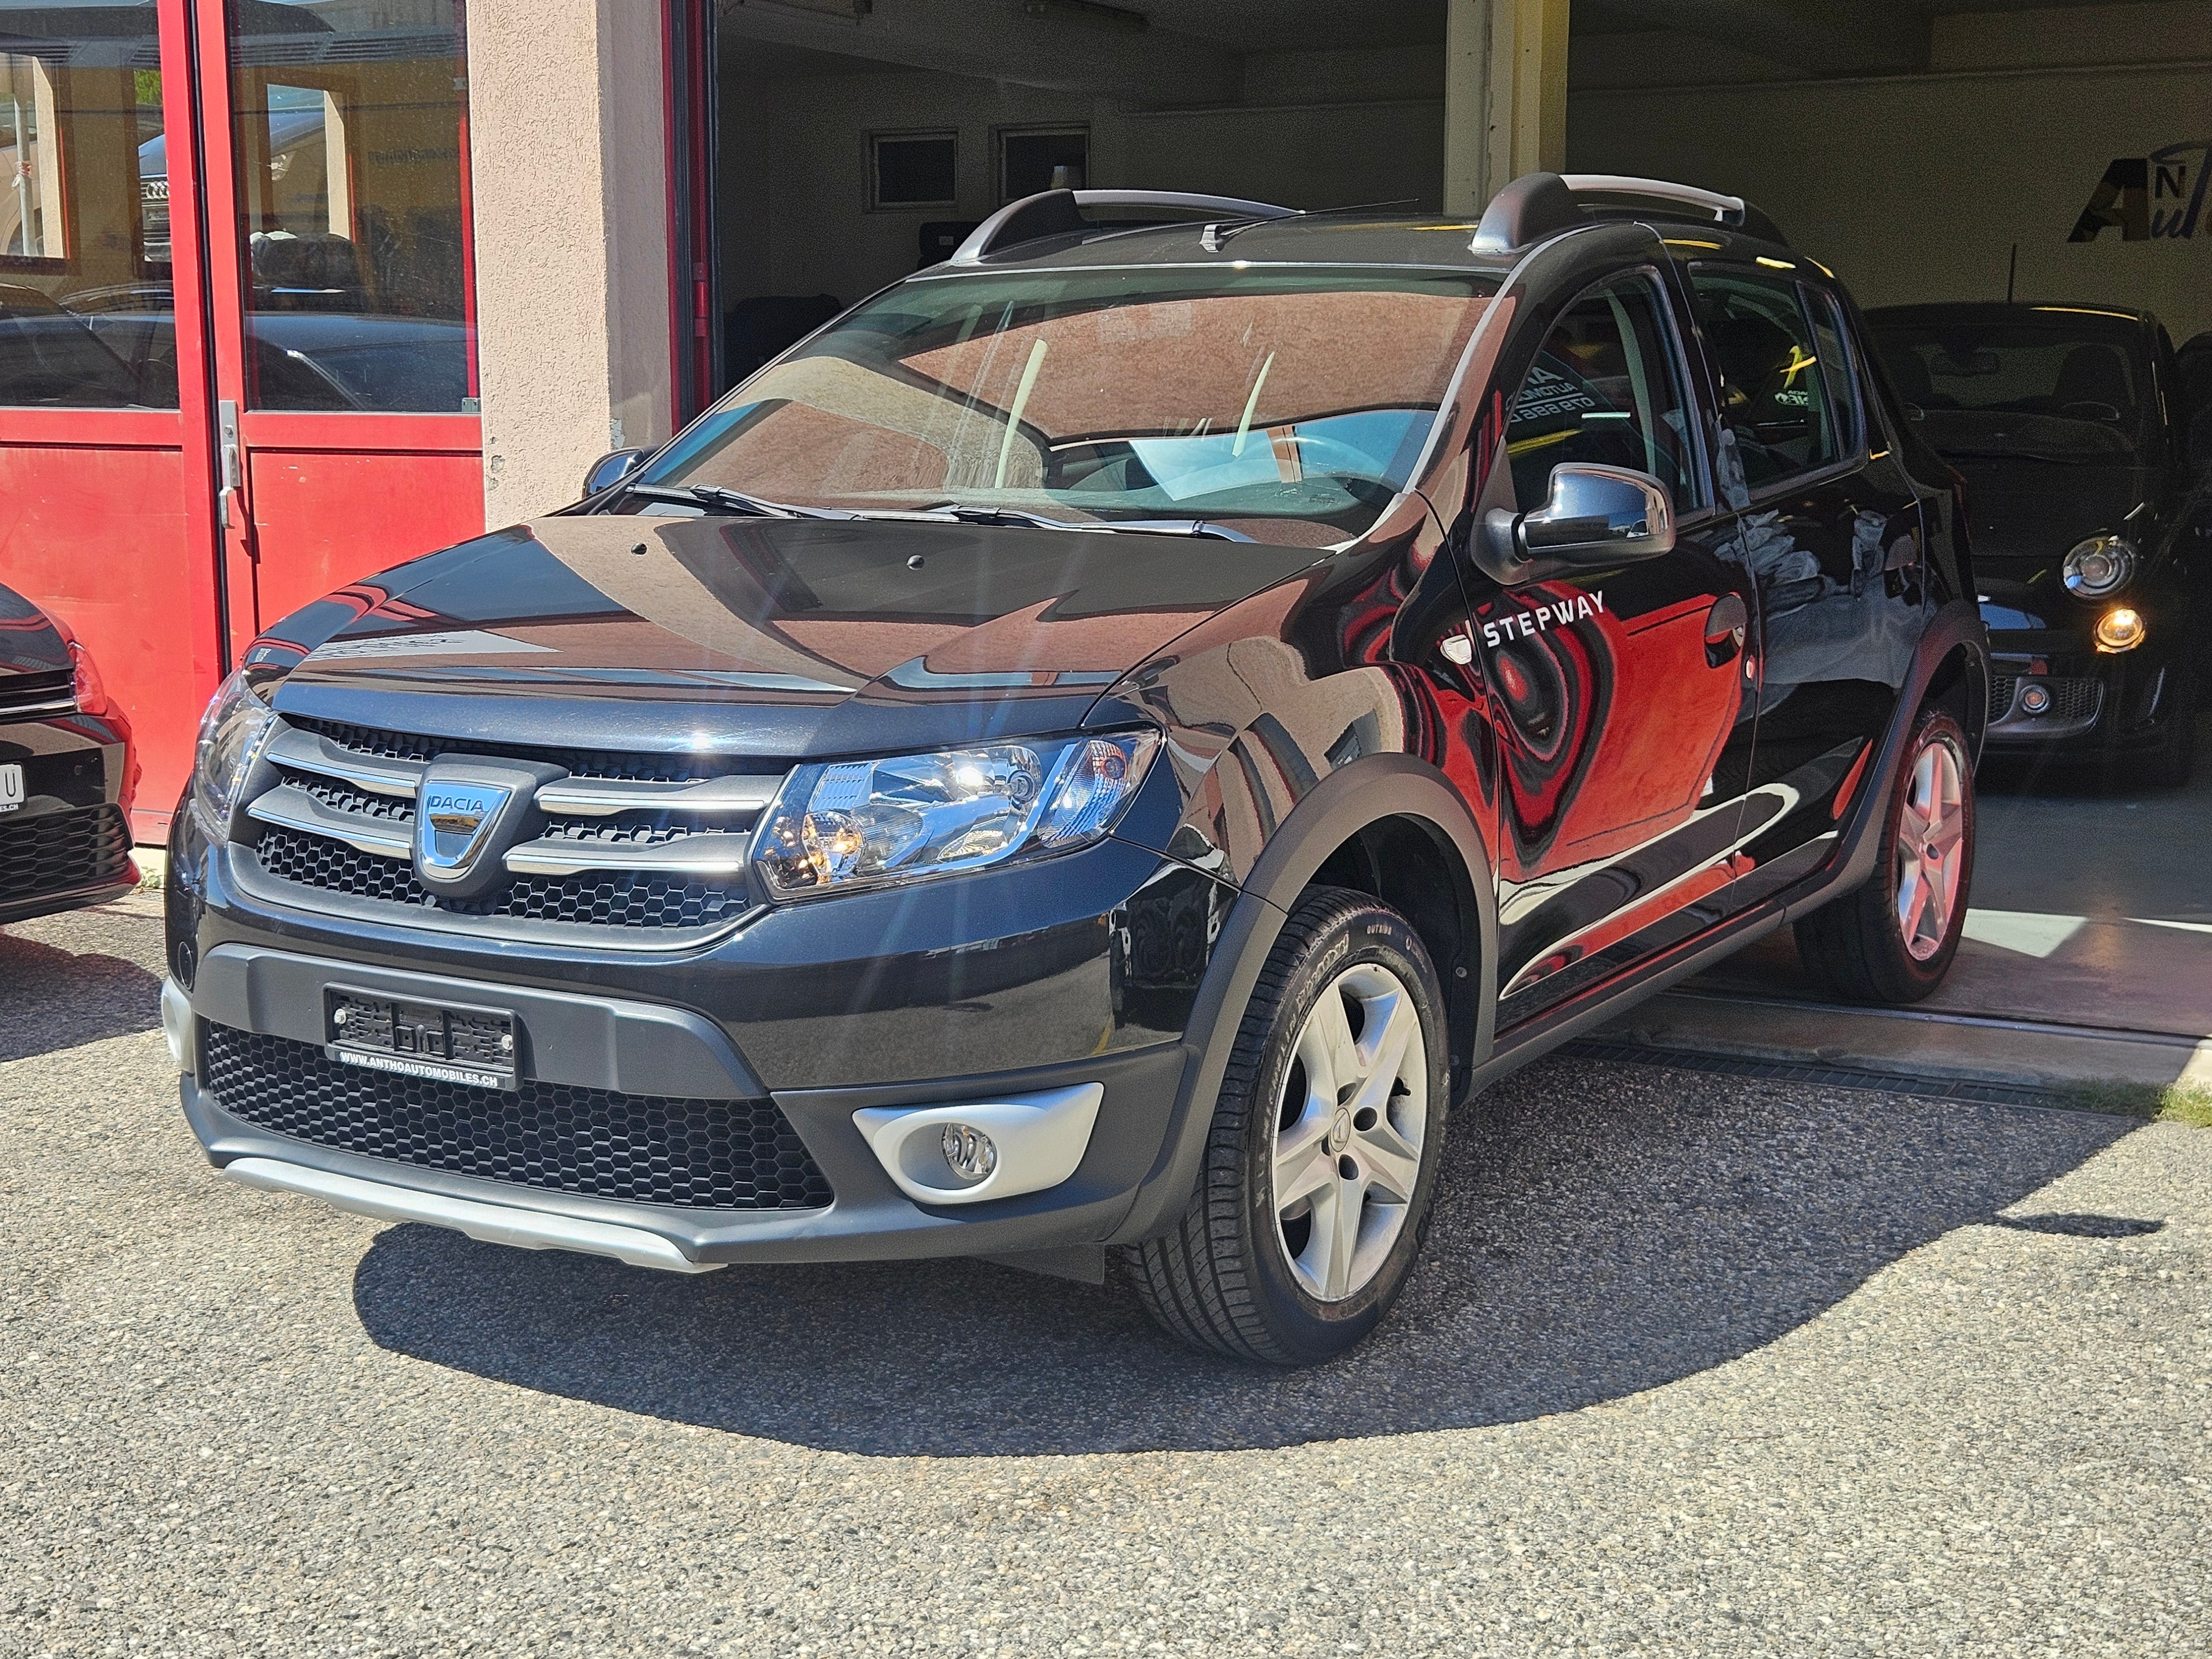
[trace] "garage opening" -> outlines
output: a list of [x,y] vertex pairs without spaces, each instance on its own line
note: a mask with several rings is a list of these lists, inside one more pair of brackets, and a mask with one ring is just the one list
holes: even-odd
[[916,0],[875,8],[866,0],[757,1],[719,10],[715,228],[721,297],[720,386],[731,384],[841,310],[894,279],[945,258],[979,221],[1004,204],[1047,188],[1152,188],[1231,196],[1312,208],[1389,202],[1433,212],[1442,202],[1444,149],[1446,0],[1149,0],[1139,9],[1085,0],[1014,0],[995,6]]

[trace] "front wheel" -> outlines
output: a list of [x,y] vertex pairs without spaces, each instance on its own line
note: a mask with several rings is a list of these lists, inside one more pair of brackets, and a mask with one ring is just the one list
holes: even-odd
[[1967,908],[1976,842],[1973,776],[1964,732],[1950,714],[1931,708],[1921,714],[1888,808],[1875,876],[1860,890],[1831,902],[1795,924],[1800,956],[1832,988],[1850,1001],[1900,1005],[1922,1000],[1940,986],[1956,953]]
[[1445,1118],[1447,1041],[1441,990],[1422,942],[1396,910],[1354,891],[1315,888],[1295,908],[1261,973],[1224,1078],[1196,1192],[1174,1232],[1131,1249],[1127,1257],[1139,1297],[1163,1327],[1188,1344],[1246,1358],[1285,1364],[1313,1364],[1350,1348],[1377,1324],[1408,1279],[1425,1233]]

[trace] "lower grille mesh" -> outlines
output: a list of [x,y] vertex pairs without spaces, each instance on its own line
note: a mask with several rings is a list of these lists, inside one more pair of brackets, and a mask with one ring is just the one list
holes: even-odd
[[480,1178],[605,1199],[687,1207],[750,1210],[822,1207],[831,1201],[830,1188],[773,1100],[715,1101],[630,1095],[575,1085],[526,1080],[512,1093],[354,1068],[331,1061],[318,1046],[204,1023],[202,1081],[225,1111],[251,1125],[317,1146]]
[[127,878],[131,839],[123,812],[114,805],[0,820],[0,903],[9,903],[53,893],[120,882]]
[[270,827],[263,830],[253,848],[263,867],[270,876],[331,892],[470,915],[644,928],[707,927],[740,915],[749,902],[743,882],[703,881],[666,873],[615,872],[558,877],[516,875],[483,898],[463,901],[434,896],[419,884],[410,864],[364,853],[323,837]]

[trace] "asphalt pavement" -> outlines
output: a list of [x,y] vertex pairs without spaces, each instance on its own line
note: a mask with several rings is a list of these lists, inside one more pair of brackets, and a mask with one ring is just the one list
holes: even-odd
[[0,1655],[1753,1654],[2169,1654],[2202,1650],[2212,1623],[2212,1132],[2043,1109],[1986,1106],[1583,1061],[1544,1062],[1455,1120],[1427,1261],[1390,1323],[1353,1357],[1289,1375],[1188,1354],[1154,1333],[1129,1296],[969,1263],[729,1271],[690,1279],[364,1220],[219,1181],[184,1127],[155,1017],[159,909],[138,902],[0,933]]

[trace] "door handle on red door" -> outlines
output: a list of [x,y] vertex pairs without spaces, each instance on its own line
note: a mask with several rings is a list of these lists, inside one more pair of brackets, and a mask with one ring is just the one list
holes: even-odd
[[1717,668],[1729,662],[1741,651],[1747,635],[1748,611],[1741,599],[1735,593],[1723,595],[1714,605],[1706,619],[1703,634],[1708,665]]

